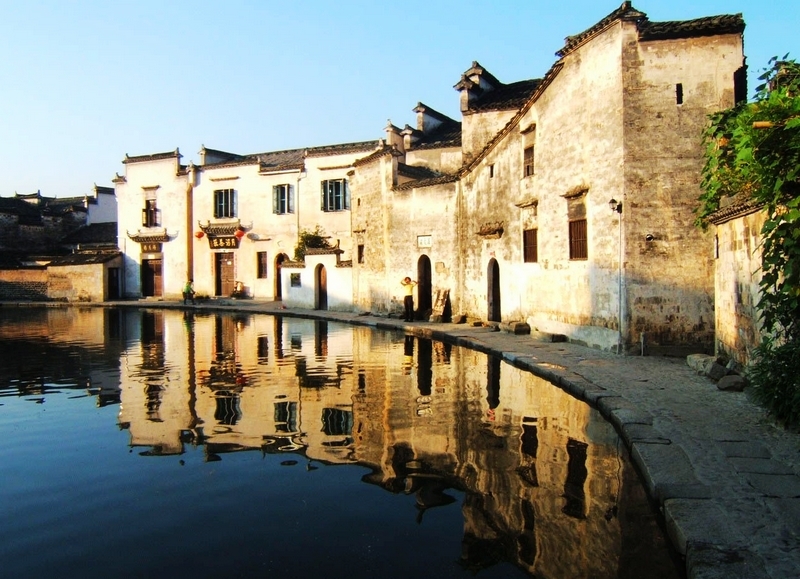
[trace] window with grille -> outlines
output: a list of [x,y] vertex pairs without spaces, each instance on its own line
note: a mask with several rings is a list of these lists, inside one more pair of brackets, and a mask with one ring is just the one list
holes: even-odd
[[235,190],[232,189],[214,190],[214,218],[231,218],[236,217],[236,199]]
[[526,177],[534,175],[534,146],[529,146],[524,149],[524,157],[523,161],[524,171],[524,176]]
[[538,229],[527,229],[523,231],[523,252],[524,262],[531,263],[538,262]]
[[336,179],[332,180],[325,180],[321,182],[321,209],[326,212],[349,210],[350,206],[349,192],[346,180],[342,179]]
[[294,195],[293,186],[289,184],[281,184],[273,187],[273,213],[278,214],[289,214],[294,213]]
[[267,278],[268,267],[267,266],[267,252],[263,251],[257,253],[257,278],[262,279]]
[[157,207],[155,199],[147,199],[145,202],[145,207],[142,212],[142,225],[145,227],[160,227],[160,213]]
[[569,221],[569,260],[583,260],[588,259],[588,250],[587,223],[586,219]]

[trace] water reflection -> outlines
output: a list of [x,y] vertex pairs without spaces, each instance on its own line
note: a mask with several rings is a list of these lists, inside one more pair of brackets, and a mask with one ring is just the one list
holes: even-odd
[[[146,457],[181,455],[192,449],[202,450],[206,462],[225,462],[228,454],[246,451],[290,456],[284,464],[304,463],[309,470],[321,465],[346,464],[368,467],[362,482],[415,499],[415,524],[424,525],[431,509],[460,509],[463,520],[460,566],[471,572],[509,561],[531,575],[553,577],[627,577],[676,575],[635,474],[620,450],[616,433],[595,411],[542,380],[479,353],[420,338],[295,318],[95,309],[3,312],[0,346],[7,353],[1,368],[2,396],[48,397],[60,391],[59,375],[70,375],[70,388],[86,390],[102,406],[119,402],[118,426],[128,432],[130,446]],[[52,376],[25,362],[31,349],[42,351]]]

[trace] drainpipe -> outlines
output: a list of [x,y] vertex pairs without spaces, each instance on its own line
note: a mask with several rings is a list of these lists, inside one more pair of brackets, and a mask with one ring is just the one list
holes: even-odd
[[[300,241],[301,228],[300,211],[300,181],[307,176],[306,170],[304,166],[299,172],[296,181],[296,192],[295,207],[297,227],[296,238],[296,244],[299,245]],[[294,255],[292,255],[290,259],[294,259]]]

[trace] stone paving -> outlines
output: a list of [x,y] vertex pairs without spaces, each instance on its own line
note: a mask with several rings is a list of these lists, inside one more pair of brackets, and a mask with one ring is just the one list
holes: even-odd
[[[400,319],[329,311],[287,310],[278,302],[262,302],[251,300],[218,300],[194,306],[199,309],[240,310],[321,319],[398,330],[500,355],[508,362],[551,381],[578,398],[594,406],[615,426],[629,449],[649,493],[662,509],[669,536],[677,550],[685,556],[687,576],[693,579],[783,579],[800,577],[800,434],[788,432],[774,424],[762,409],[751,402],[745,393],[718,390],[715,383],[691,370],[683,359],[648,356],[621,356],[573,344],[540,342],[530,336],[499,332],[494,328],[462,324],[406,323]],[[147,302],[148,307],[184,307],[178,302]],[[116,304],[143,306],[141,301]]]

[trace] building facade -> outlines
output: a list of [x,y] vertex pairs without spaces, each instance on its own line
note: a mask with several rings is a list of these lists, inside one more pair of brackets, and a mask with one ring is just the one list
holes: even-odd
[[115,182],[120,211],[119,232],[121,248],[126,256],[124,294],[129,297],[179,297],[187,279],[193,279],[197,295],[212,297],[238,296],[265,299],[282,299],[284,284],[281,277],[282,264],[292,261],[302,231],[321,231],[332,247],[348,253],[352,251],[350,214],[351,194],[347,173],[355,160],[375,150],[377,140],[249,155],[240,155],[202,147],[199,164],[182,164],[180,151],[125,158],[125,175],[117,175]]
[[[653,22],[628,2],[585,31],[569,38],[544,78],[504,84],[475,62],[455,86],[460,95],[460,136],[444,129],[459,124],[418,107],[417,128],[399,132],[390,125],[383,149],[355,164],[352,189],[362,201],[353,211],[354,234],[364,247],[364,263],[354,263],[354,299],[360,309],[394,311],[401,297],[399,278],[409,272],[420,280],[418,301],[423,312],[434,297],[448,291],[452,311],[488,321],[526,321],[535,329],[604,349],[653,352],[712,351],[714,334],[714,289],[712,239],[693,225],[703,159],[700,137],[709,113],[731,107],[746,94],[741,15],[727,15],[680,22]],[[454,172],[445,161],[458,156],[455,145],[461,148],[460,167]]]

